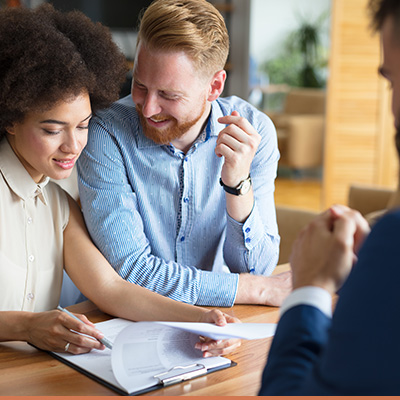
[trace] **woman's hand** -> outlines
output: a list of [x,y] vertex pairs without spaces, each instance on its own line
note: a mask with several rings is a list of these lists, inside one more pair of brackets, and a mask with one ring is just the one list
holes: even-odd
[[[214,340],[200,336],[200,342],[196,343],[195,348],[201,350],[203,353],[203,357],[207,357],[216,356],[226,355],[231,353],[238,348],[241,344],[241,340],[239,339]],[[234,317],[224,313],[219,310],[210,310],[212,311],[205,312],[201,318],[201,322],[214,323],[219,326],[223,326],[229,323],[240,323],[240,320]]]
[[96,329],[92,323],[83,315],[75,314],[81,321],[81,323],[65,313],[57,310],[37,313],[30,313],[26,321],[26,332],[27,334],[26,341],[44,350],[59,352],[68,352],[74,354],[89,353],[92,349],[104,350],[105,346],[95,339],[101,339],[104,335]]

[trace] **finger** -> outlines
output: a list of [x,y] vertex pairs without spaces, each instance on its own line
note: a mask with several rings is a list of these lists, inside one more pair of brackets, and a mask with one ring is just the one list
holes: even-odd
[[353,210],[345,206],[336,206],[332,207],[337,219],[341,217],[353,221],[354,225],[354,249],[355,253],[357,253],[363,242],[368,235],[370,231],[370,226],[366,220],[357,210]]
[[202,347],[201,350],[204,351],[208,351],[218,349],[229,348],[227,347],[235,346],[236,344],[242,342],[240,341],[242,340],[234,338],[236,339],[215,340],[211,340],[207,342],[202,343]]
[[106,347],[103,344],[93,337],[77,333],[72,331],[68,331],[64,338],[64,339],[72,345],[72,344],[77,347],[81,348],[85,348],[89,350],[93,349],[97,349],[102,350]]
[[204,340],[199,342],[195,343],[195,348],[199,350],[204,351],[208,350],[209,346],[209,344],[215,342],[215,343],[219,343],[218,346],[220,346],[222,342],[222,340],[217,340],[217,341],[210,338],[204,338]]
[[345,212],[347,212],[351,210],[350,208],[344,205],[340,204],[335,204],[331,206],[329,210],[330,210],[333,217],[338,217],[342,216]]
[[238,111],[234,110],[235,111],[232,111],[230,115],[226,115],[218,118],[218,121],[221,122],[223,120],[228,120],[230,116],[231,117],[240,117],[240,115]]
[[88,321],[86,317],[82,319],[83,315],[75,315],[80,319],[78,320],[64,313],[60,313],[60,317],[63,325],[66,329],[75,331],[82,334],[91,336],[97,339],[102,339],[104,336],[100,331],[96,329],[92,323],[88,324],[85,322]]
[[205,351],[203,351],[203,357],[217,356],[226,355],[231,353],[238,349],[241,345],[241,341],[237,339],[232,340],[222,341],[227,343],[222,346],[221,346],[213,348],[211,347]]
[[356,212],[356,231],[354,237],[354,250],[357,255],[359,250],[360,250],[361,246],[366,238],[369,234],[371,229],[366,219],[358,212]]
[[220,157],[225,157],[225,159],[230,160],[236,155],[235,150],[226,145],[222,143],[216,146],[215,151],[216,155]]
[[211,313],[212,320],[216,325],[221,326],[225,326],[227,323],[225,316],[225,314],[219,310],[212,310]]
[[228,314],[224,313],[225,318],[228,324],[229,323],[242,323],[242,321],[241,321],[237,318]]
[[79,354],[83,354],[88,353],[93,349],[85,347],[84,347],[73,345],[75,344],[70,344],[69,348],[68,349],[68,353],[75,354],[75,355]]
[[230,126],[221,131],[218,136],[216,146],[224,144],[233,149],[239,149],[241,145],[246,145],[250,144],[250,136],[244,131],[238,127],[234,125],[230,125]]
[[316,236],[321,237],[321,235],[325,235],[330,234],[333,226],[333,220],[330,214],[330,210],[326,210],[326,211],[320,214],[311,221],[306,227],[302,229],[298,237],[301,241],[308,240],[312,240]]
[[255,133],[256,131],[247,119],[241,116],[237,113],[237,115],[233,115],[234,111],[231,115],[225,116],[218,118],[218,122],[225,125],[235,125],[239,127],[241,129],[249,134],[251,133]]
[[90,321],[85,315],[81,314],[75,314],[78,318],[82,320],[86,325],[91,325],[89,326],[95,327],[95,324]]
[[215,340],[208,338],[203,342],[200,342],[196,343],[195,348],[200,350],[204,352],[205,351],[219,350],[232,347],[236,347],[241,344],[241,339],[239,339],[235,338],[222,340],[223,339],[217,340]]
[[334,221],[334,229],[333,233],[336,239],[336,242],[341,246],[344,251],[347,249],[353,250],[354,244],[354,237],[356,230],[356,225],[353,219],[349,218],[347,214],[342,216]]

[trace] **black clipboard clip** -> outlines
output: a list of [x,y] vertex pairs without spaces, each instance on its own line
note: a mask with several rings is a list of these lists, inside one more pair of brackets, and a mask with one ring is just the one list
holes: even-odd
[[159,383],[164,386],[168,386],[185,381],[207,374],[208,370],[204,365],[196,363],[197,364],[193,364],[186,366],[177,366],[173,367],[167,371],[156,375],[155,374],[154,378],[158,379]]

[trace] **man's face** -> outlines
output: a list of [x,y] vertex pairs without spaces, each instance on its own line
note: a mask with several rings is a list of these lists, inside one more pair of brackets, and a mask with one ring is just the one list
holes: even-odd
[[196,71],[191,60],[182,52],[171,52],[149,51],[145,46],[139,45],[137,52],[133,74],[132,97],[140,117],[144,133],[155,142],[161,144],[167,144],[188,134],[197,137],[209,113],[210,105],[207,101],[208,97],[209,85]]
[[383,24],[381,34],[383,53],[383,63],[380,69],[380,73],[390,82],[392,89],[392,110],[395,120],[395,126],[397,131],[396,140],[399,147],[400,141],[400,38],[397,32],[394,28],[394,21],[392,17],[388,17]]

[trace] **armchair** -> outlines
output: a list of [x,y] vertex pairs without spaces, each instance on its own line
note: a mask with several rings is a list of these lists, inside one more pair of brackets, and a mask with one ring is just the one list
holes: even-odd
[[278,146],[281,153],[280,166],[286,166],[298,170],[322,166],[323,158],[323,147],[325,119],[325,94],[324,90],[318,89],[298,88],[300,89],[291,89],[286,96],[283,112],[278,113],[265,111],[271,118],[277,130]]
[[400,190],[386,188],[384,187],[363,185],[359,184],[354,184],[350,186],[348,198],[348,206],[359,211],[364,216],[371,226],[384,214],[389,210],[400,206]]
[[[385,213],[389,210],[400,206],[400,189],[390,189],[377,186],[370,186],[358,184],[354,184],[350,186],[348,197],[348,206],[359,211],[364,216],[371,226]],[[294,242],[301,229],[313,220],[319,213],[318,211],[305,210],[300,208],[277,205],[276,210],[277,220],[280,237],[281,235],[280,254],[278,264],[289,262],[290,253]]]

